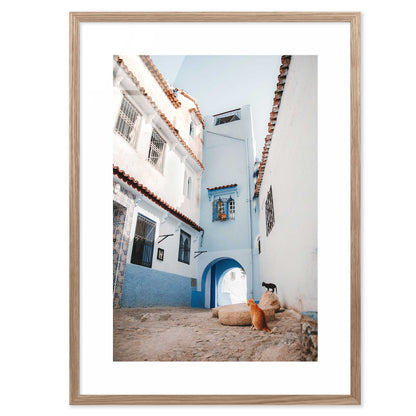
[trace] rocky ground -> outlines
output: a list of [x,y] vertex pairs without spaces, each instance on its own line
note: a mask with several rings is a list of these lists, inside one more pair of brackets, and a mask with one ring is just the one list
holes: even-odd
[[273,332],[270,334],[264,331],[253,330],[248,326],[227,326],[220,324],[217,318],[212,317],[211,311],[206,309],[184,308],[140,308],[136,309],[114,309],[113,346],[113,361],[299,361],[301,354],[301,334],[300,315],[293,311],[287,310],[275,314],[275,320],[267,322]]

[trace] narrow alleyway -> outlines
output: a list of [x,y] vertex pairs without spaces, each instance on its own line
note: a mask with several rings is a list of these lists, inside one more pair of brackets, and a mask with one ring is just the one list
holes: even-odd
[[270,334],[263,331],[251,330],[250,326],[224,326],[220,324],[217,318],[212,318],[210,310],[190,308],[139,308],[135,309],[114,309],[113,356],[114,361],[299,361],[301,353],[300,326],[300,317],[296,312],[288,310],[276,314],[275,320],[269,322],[269,326],[274,332]]

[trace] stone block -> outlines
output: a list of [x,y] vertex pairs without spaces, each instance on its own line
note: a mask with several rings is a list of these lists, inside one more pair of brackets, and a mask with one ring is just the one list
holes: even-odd
[[[250,308],[244,303],[238,303],[240,304],[226,305],[222,306],[218,308],[218,314],[219,322],[224,325],[241,326],[246,326],[251,325],[251,321]],[[267,323],[268,321],[274,320],[275,316],[274,308],[262,308],[265,313]]]
[[266,291],[263,295],[259,303],[259,305],[262,309],[269,308],[274,308],[275,311],[277,311],[281,308],[280,302],[277,296],[277,295],[272,292],[268,291]]

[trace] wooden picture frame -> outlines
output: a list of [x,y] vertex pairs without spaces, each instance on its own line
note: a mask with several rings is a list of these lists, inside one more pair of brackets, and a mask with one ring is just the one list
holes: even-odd
[[[360,176],[360,41],[360,13],[355,12],[184,12],[72,12],[70,16],[70,271],[70,405],[108,405],[131,404],[146,405],[152,404],[179,405],[213,404],[244,405],[308,404],[355,405],[361,403],[361,334],[360,261],[360,197],[361,193]],[[180,395],[85,395],[80,393],[80,25],[84,22],[279,22],[344,22],[350,24],[350,115],[351,125],[350,148],[350,191],[351,195],[350,210],[351,220],[350,237],[351,245],[350,249],[351,275],[350,285],[351,293],[351,304],[350,395]]]

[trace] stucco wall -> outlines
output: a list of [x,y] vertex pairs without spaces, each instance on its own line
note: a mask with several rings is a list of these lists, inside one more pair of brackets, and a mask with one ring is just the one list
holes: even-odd
[[153,269],[127,263],[126,267],[123,293],[121,303],[122,308],[148,307],[163,306],[190,306],[191,302],[191,280],[183,276],[171,273],[163,272]]
[[[293,56],[288,74],[267,163],[259,196],[261,249],[260,257],[261,275],[263,281],[277,284],[279,297],[285,307],[289,307],[299,310],[317,310],[317,58],[313,56]],[[265,201],[271,184],[274,203],[275,224],[269,235],[266,237]]]
[[[202,293],[200,302],[209,308],[209,289],[208,284],[201,280],[209,264],[217,259],[226,257],[231,258],[239,262],[247,273],[247,292],[252,297],[253,289],[253,283],[258,286],[259,278],[259,272],[258,263],[253,262],[252,239],[257,236],[252,233],[256,231],[257,215],[252,209],[251,213],[254,226],[250,221],[251,198],[253,190],[253,183],[252,179],[254,164],[251,110],[249,105],[241,107],[241,120],[215,126],[213,117],[205,118],[203,162],[206,168],[202,177],[201,194],[201,206],[200,223],[204,230],[201,249],[208,251],[199,257],[198,274],[198,288]],[[207,189],[231,184],[238,184],[238,195],[232,195],[236,205],[235,218],[225,221],[212,221],[212,198],[210,201]]]
[[[138,122],[134,137],[130,143],[114,131],[113,138],[113,163],[118,166],[154,192],[154,193],[197,223],[199,223],[200,188],[202,169],[198,163],[184,147],[151,104],[149,100],[141,94],[126,74],[115,65],[115,73],[113,93],[114,118],[113,123],[116,125],[124,91],[140,114],[140,122]],[[122,56],[124,62],[133,73],[151,98],[172,124],[179,132],[182,138],[201,160],[202,154],[202,124],[194,117],[198,132],[196,138],[191,138],[189,134],[189,124],[193,116],[189,110],[195,107],[195,102],[181,95],[182,105],[176,109],[138,56]],[[154,128],[166,142],[161,170],[151,164],[148,160],[150,140]],[[184,193],[184,182],[190,175],[194,191],[189,199]]]
[[[198,250],[199,244],[199,232],[170,214],[162,208],[153,203],[143,196],[139,195],[136,199],[136,204],[133,213],[132,225],[130,229],[129,245],[127,255],[127,264],[131,263],[131,256],[136,223],[138,213],[155,222],[156,226],[154,247],[152,265],[152,269],[171,273],[189,277],[196,277],[197,271],[197,262],[194,258],[194,251]],[[188,264],[178,261],[180,232],[182,230],[191,235],[190,260],[190,264]],[[157,259],[157,254],[158,248],[164,249],[164,257],[163,261]],[[166,235],[173,234],[159,243],[157,242],[161,239],[160,235]]]

